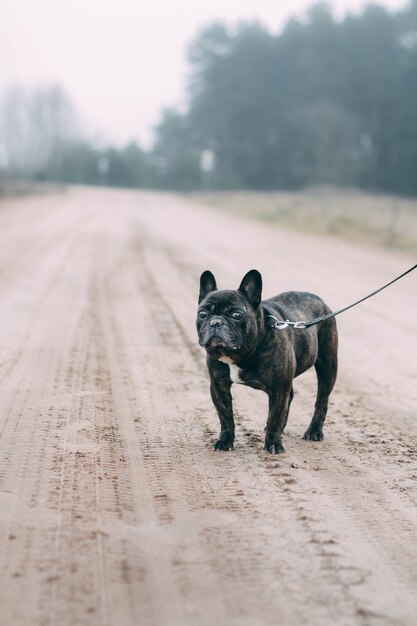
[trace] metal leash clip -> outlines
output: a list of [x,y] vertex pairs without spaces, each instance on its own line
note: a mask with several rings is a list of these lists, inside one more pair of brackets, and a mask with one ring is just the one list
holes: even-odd
[[293,323],[293,327],[297,329],[306,329],[307,327],[307,322],[303,321],[300,321]]
[[268,316],[274,320],[275,320],[275,323],[273,324],[273,328],[277,330],[281,330],[291,326],[296,329],[303,329],[307,328],[307,322],[303,321],[301,321],[293,322],[287,319],[288,320],[283,321],[279,320],[274,316],[270,314]]
[[274,319],[276,319],[274,326],[275,329],[279,330],[284,329],[290,325],[288,322],[288,320],[286,321],[279,322],[275,317]]
[[272,327],[277,330],[281,330],[291,325],[291,323],[289,320],[283,321],[279,320],[274,316],[270,314],[268,314],[268,318],[269,317],[274,320],[275,320],[275,322]]

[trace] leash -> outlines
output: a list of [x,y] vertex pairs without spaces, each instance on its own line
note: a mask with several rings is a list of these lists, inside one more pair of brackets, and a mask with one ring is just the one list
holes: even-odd
[[415,265],[383,286],[357,301],[347,306],[336,311],[313,319],[308,321],[299,321],[295,322],[288,320],[283,321],[278,319],[267,311],[269,317],[276,321],[272,326],[275,330],[281,330],[291,325],[295,329],[306,329],[323,321],[334,317],[352,308],[375,295],[410,273],[417,268],[417,263]]

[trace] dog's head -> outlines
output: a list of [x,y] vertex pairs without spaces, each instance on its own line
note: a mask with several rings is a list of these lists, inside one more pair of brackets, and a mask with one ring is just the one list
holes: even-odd
[[234,361],[235,359],[253,352],[256,346],[258,334],[258,311],[261,300],[262,286],[262,278],[258,270],[251,270],[246,274],[237,290],[218,290],[214,276],[210,271],[206,271],[201,275],[200,282],[199,305],[197,315],[197,328],[200,344],[212,358],[225,360],[230,359]]

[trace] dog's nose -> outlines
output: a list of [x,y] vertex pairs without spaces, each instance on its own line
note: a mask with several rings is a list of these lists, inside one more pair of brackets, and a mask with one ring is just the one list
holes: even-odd
[[218,317],[215,317],[210,320],[210,327],[218,327],[224,325],[224,321],[222,318]]

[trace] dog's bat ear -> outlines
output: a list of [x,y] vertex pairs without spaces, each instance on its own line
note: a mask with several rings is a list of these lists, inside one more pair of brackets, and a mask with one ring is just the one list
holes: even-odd
[[217,290],[216,280],[213,274],[208,270],[203,272],[200,278],[200,287],[199,298],[198,303],[200,304],[203,299],[211,292]]
[[248,272],[244,277],[240,285],[239,290],[249,301],[256,310],[261,302],[262,290],[262,277],[259,271],[253,269]]

